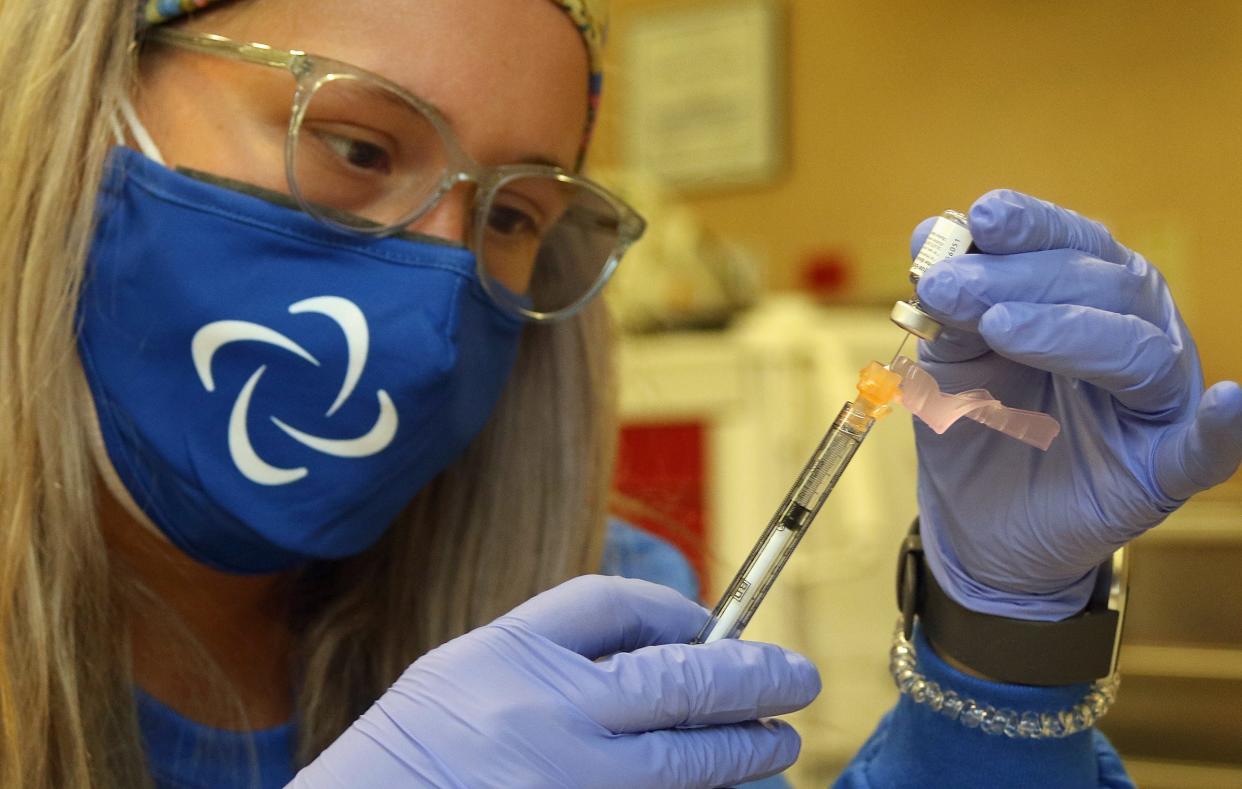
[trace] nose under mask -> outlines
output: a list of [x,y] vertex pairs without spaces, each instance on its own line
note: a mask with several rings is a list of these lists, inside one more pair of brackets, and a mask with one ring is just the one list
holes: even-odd
[[179,548],[203,563],[232,572],[271,572],[314,558],[338,558],[358,553],[373,544],[412,497],[462,452],[492,412],[514,360],[522,323],[489,300],[477,278],[475,256],[462,246],[409,237],[372,238],[342,234],[295,208],[287,197],[170,170],[158,162],[159,153],[128,107],[133,136],[146,155],[118,146],[110,156],[97,207],[98,222],[79,308],[79,348],[109,460],[135,503]]

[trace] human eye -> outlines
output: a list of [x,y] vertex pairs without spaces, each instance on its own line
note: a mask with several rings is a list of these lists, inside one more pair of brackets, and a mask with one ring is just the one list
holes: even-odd
[[323,144],[327,150],[349,168],[363,173],[386,175],[391,174],[394,168],[394,156],[385,145],[376,140],[368,139],[363,130],[346,128],[338,124],[316,126],[308,130]]
[[487,223],[489,230],[502,236],[510,238],[537,238],[543,235],[545,227],[539,211],[533,206],[525,205],[520,201],[509,199],[499,199],[493,203],[488,212]]

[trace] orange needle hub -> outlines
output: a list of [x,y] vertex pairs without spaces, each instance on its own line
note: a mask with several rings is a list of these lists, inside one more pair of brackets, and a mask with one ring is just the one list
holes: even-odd
[[879,419],[891,412],[890,404],[900,396],[901,375],[888,369],[876,361],[872,361],[860,371],[858,387],[858,397],[854,405],[868,416]]

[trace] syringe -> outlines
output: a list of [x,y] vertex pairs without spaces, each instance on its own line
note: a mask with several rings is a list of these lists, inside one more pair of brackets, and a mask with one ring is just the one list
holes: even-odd
[[[897,396],[902,376],[874,361],[861,371],[858,398],[845,404],[758,541],[705,624],[692,643],[707,643],[724,638],[739,637],[874,423],[890,410],[888,404]],[[956,211],[945,211],[933,224],[909,270],[909,281],[916,286],[929,267],[956,255],[976,251],[966,215]],[[890,316],[892,321],[907,332],[893,359],[895,362],[910,334],[928,341],[937,339],[942,325],[923,310],[917,297],[895,303]]]
[[743,565],[726,590],[709,619],[692,643],[708,643],[724,638],[739,637],[812,522],[876,420],[887,413],[891,402],[898,392],[900,377],[875,361],[861,372],[858,398],[846,403],[821,441]]

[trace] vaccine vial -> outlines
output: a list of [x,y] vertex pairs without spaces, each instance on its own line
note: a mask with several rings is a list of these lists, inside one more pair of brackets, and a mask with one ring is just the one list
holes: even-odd
[[[936,219],[924,242],[909,268],[909,281],[916,286],[928,269],[937,263],[954,256],[978,250],[974,247],[967,216],[959,211],[947,210]],[[907,332],[928,341],[935,340],[943,326],[923,310],[916,295],[910,299],[896,302],[890,314],[890,319]]]

